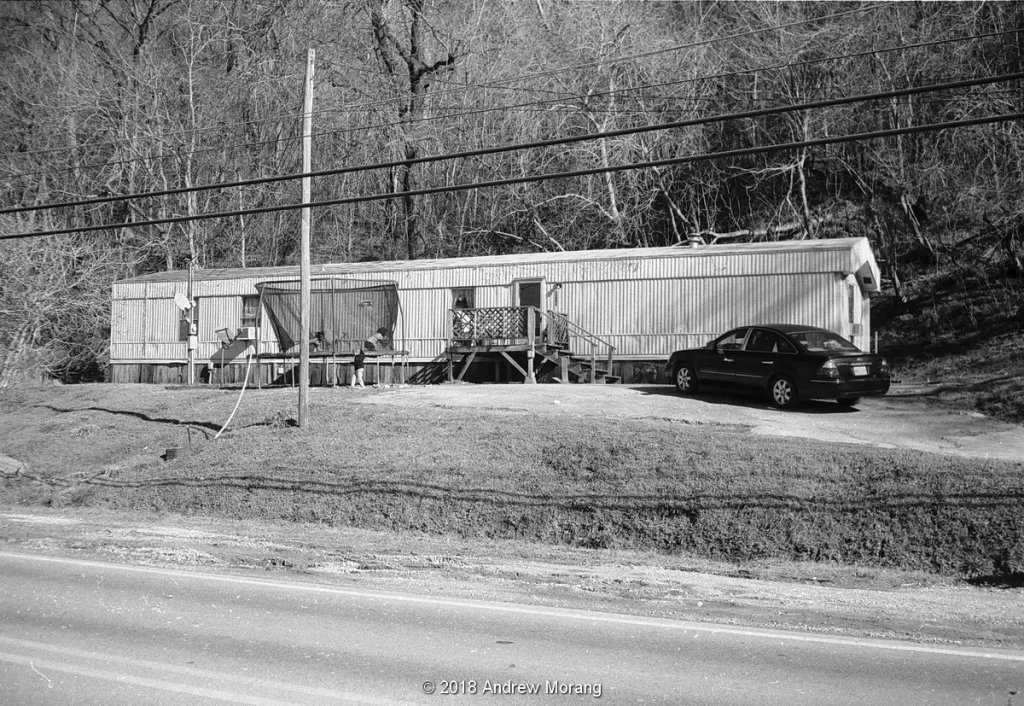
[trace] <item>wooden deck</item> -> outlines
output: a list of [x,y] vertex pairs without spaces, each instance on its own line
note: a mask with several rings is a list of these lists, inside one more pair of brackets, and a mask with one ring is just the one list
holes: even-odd
[[[503,364],[520,375],[524,384],[542,381],[563,382],[583,381],[590,382],[611,382],[617,380],[610,375],[615,349],[611,344],[577,326],[561,313],[543,312],[535,307],[492,307],[449,310],[449,336],[446,349],[449,381],[461,381],[472,363],[490,359],[496,370]],[[571,346],[586,349],[573,352]],[[599,362],[607,366],[603,369],[599,367]]]

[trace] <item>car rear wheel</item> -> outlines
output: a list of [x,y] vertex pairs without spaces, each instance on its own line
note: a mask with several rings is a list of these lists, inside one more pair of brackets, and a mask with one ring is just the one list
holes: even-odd
[[847,398],[843,399],[838,399],[837,402],[841,405],[845,407],[854,407],[860,402],[862,398]]
[[780,408],[791,408],[797,405],[799,401],[796,388],[793,382],[789,377],[783,375],[774,379],[771,384],[770,391],[772,404]]
[[675,384],[678,390],[684,394],[693,394],[697,392],[699,388],[699,383],[694,369],[689,365],[684,363],[678,366],[675,373]]

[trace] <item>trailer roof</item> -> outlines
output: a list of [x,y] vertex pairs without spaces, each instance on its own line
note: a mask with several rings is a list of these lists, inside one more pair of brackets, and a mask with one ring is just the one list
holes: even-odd
[[[322,277],[336,275],[360,275],[417,270],[496,266],[514,264],[535,264],[580,261],[610,261],[614,260],[722,256],[770,252],[786,253],[853,249],[868,241],[864,238],[840,238],[832,239],[701,245],[694,247],[684,244],[666,247],[548,252],[455,258],[315,264],[310,267],[310,277]],[[196,270],[193,276],[205,280],[230,280],[253,277],[291,279],[299,276],[299,265],[246,268],[223,268]],[[138,276],[120,281],[120,283],[169,282],[188,281],[188,270],[176,270]]]

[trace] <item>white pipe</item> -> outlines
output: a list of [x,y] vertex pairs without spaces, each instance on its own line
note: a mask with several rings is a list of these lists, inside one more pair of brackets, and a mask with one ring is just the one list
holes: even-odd
[[252,358],[252,353],[247,353],[247,364],[245,376],[240,394],[235,406],[231,414],[218,433],[214,436],[215,441],[227,427],[233,418],[239,406],[245,391],[249,375]]

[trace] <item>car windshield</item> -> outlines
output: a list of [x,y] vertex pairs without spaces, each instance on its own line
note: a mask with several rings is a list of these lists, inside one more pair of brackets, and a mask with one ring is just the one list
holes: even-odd
[[810,352],[861,352],[858,348],[842,337],[828,331],[802,331],[788,334],[793,339]]

